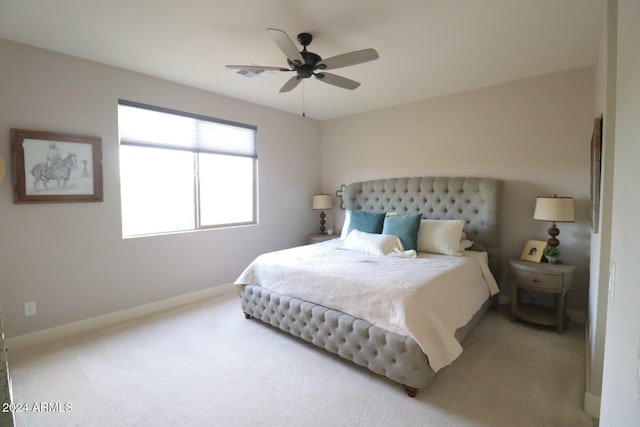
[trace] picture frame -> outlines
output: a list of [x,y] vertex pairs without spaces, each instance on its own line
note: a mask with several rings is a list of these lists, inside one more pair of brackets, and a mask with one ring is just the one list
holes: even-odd
[[99,137],[11,128],[11,156],[15,203],[55,203],[78,202],[103,202],[102,157],[102,145]]
[[520,258],[523,260],[532,261],[530,262],[540,263],[545,249],[547,245],[547,241],[529,240],[526,244],[523,250]]
[[600,205],[601,170],[602,166],[602,142],[603,116],[601,116],[594,118],[594,125],[591,142],[591,200],[592,212],[591,216],[592,222],[592,229],[594,233],[599,233]]

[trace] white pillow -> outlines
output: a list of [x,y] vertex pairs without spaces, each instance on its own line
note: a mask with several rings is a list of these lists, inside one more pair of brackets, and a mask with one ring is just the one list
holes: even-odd
[[461,252],[467,249],[468,249],[472,246],[474,242],[470,240],[464,238],[460,240],[459,245],[459,251]]
[[340,238],[344,240],[345,239],[346,239],[350,223],[350,216],[351,210],[346,210]]
[[465,224],[465,220],[421,220],[420,227],[418,233],[418,251],[425,252],[448,255],[461,255],[460,250],[460,242],[463,228]]
[[403,252],[404,249],[400,240],[397,236],[367,233],[356,230],[352,230],[348,235],[342,247],[342,249],[373,255],[387,255],[390,253],[397,251]]

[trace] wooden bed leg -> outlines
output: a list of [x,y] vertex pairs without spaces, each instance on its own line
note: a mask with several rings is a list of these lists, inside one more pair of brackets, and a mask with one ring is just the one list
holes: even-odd
[[245,319],[251,319],[252,316],[249,314],[245,312],[244,313]]
[[409,397],[413,398],[416,397],[417,393],[418,390],[415,388],[407,386],[405,386],[405,389]]

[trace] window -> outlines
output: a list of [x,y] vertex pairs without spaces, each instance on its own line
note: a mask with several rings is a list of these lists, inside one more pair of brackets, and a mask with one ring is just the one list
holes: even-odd
[[127,237],[235,225],[256,223],[256,181],[257,159],[255,139],[256,127],[120,100],[118,108],[118,115],[120,138],[120,168],[123,236]]

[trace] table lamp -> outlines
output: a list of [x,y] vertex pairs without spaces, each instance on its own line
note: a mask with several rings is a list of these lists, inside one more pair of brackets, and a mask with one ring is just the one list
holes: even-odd
[[333,203],[333,199],[331,195],[320,194],[320,195],[313,195],[312,209],[317,210],[321,210],[320,217],[320,234],[326,234],[325,221],[326,216],[324,210],[331,209]]
[[544,221],[548,221],[552,222],[552,226],[548,229],[548,233],[551,237],[547,241],[548,246],[556,248],[559,244],[559,241],[556,237],[561,233],[555,224],[558,222],[575,222],[574,203],[573,197],[558,197],[555,195],[552,197],[537,197],[534,214],[534,220]]

